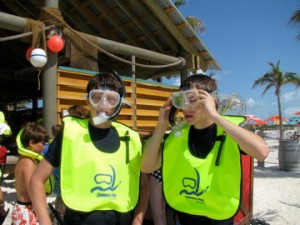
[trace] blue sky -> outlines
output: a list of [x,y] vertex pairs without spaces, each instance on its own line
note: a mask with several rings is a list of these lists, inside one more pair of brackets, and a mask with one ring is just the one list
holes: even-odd
[[[200,38],[219,64],[221,65],[223,71],[207,71],[208,74],[214,73],[218,83],[220,93],[229,94],[236,93],[242,96],[247,103],[247,110],[246,114],[251,114],[265,119],[273,115],[278,114],[277,100],[274,94],[274,89],[269,90],[263,97],[262,94],[264,87],[252,88],[254,81],[272,69],[267,62],[273,62],[275,65],[279,59],[282,72],[295,72],[300,74],[300,41],[295,40],[300,31],[298,27],[288,24],[290,18],[295,11],[300,8],[300,0],[187,0],[187,5],[179,7],[179,11],[185,16],[196,16],[202,20],[205,24],[207,29],[205,33],[199,35]],[[293,113],[300,111],[300,89],[297,90],[294,86],[287,86],[282,89],[282,108],[284,117],[291,117]]]

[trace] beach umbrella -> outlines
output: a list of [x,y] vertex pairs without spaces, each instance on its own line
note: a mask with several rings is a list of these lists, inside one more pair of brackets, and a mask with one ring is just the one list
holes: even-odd
[[246,115],[246,119],[245,123],[248,124],[259,125],[263,125],[268,123],[262,119],[258,117],[256,117],[253,115]]
[[[267,121],[271,121],[268,123],[273,124],[279,124],[280,119],[279,116],[280,115],[275,115],[270,117],[264,120]],[[283,123],[287,123],[285,122],[289,119],[287,118],[285,118],[283,117],[282,119]]]
[[300,116],[300,111],[297,112],[292,115]]
[[300,123],[300,113],[299,111],[299,116],[297,113],[293,114],[294,116],[290,118],[288,124],[293,125],[298,124],[296,123]]

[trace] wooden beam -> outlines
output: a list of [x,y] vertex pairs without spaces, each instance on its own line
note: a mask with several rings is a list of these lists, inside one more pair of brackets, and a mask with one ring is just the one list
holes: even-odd
[[132,45],[133,43],[137,46],[144,46],[144,45],[125,25],[124,27],[124,22],[118,19],[120,18],[116,17],[111,17],[110,15],[112,12],[113,11],[109,8],[107,6],[102,0],[94,0],[94,1],[98,7],[97,8],[100,12],[108,18],[110,18],[110,21],[118,31],[120,31],[127,39],[131,41]]
[[[87,33],[93,33],[90,31],[93,26],[94,27],[97,27],[99,31],[98,32],[100,36],[100,33],[102,37],[109,37],[114,40],[118,41],[122,41],[118,35],[111,29],[107,29],[107,28],[104,24],[102,19],[96,16],[95,17],[95,13],[91,11],[91,10],[88,6],[87,8],[87,4],[83,4],[82,1],[76,0],[72,0],[74,1],[69,2],[78,10],[73,13],[77,13],[77,11],[79,11],[84,12],[84,16],[89,20],[86,21],[89,26],[85,26],[87,25],[81,26],[80,24],[80,27],[86,27],[87,31],[88,30],[89,30]],[[66,15],[67,15],[71,14],[68,12],[63,13]],[[86,10],[84,11],[82,10],[83,6]],[[95,23],[94,25],[93,21],[97,21],[96,25]],[[78,23],[79,20],[76,20],[75,23]],[[90,29],[87,29],[89,27],[90,27]],[[95,30],[92,31],[95,32]]]
[[153,44],[157,49],[160,52],[164,52],[165,48],[165,46],[164,46],[154,38],[153,39],[153,34],[147,29],[143,28],[146,26],[143,24],[142,25],[141,19],[136,16],[136,15],[131,12],[133,11],[129,11],[128,8],[124,2],[123,0],[114,0],[115,4],[121,9],[123,13],[131,19],[132,23],[134,23],[144,34]]
[[171,33],[173,37],[175,37],[185,51],[190,53],[195,52],[195,50],[193,46],[191,45],[183,34],[182,32],[178,31],[178,30],[175,24],[170,20],[169,16],[165,13],[164,9],[163,9],[159,6],[155,0],[143,0],[146,6],[147,5],[149,9],[151,9],[154,15],[164,24],[166,29]]
[[168,40],[167,46],[174,52],[178,53],[178,45],[176,41],[170,34],[167,29],[163,26],[161,24],[156,17],[153,16],[153,15],[143,3],[141,0],[128,0],[128,1],[135,9],[135,11],[139,12],[139,14],[143,16],[142,19],[142,21],[146,24],[147,21],[151,21],[151,27],[152,25],[155,30],[152,33],[158,38],[162,37],[164,40]]

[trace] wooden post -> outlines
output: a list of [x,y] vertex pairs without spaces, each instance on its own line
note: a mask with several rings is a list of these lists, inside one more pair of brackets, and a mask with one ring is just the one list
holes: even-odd
[[[42,90],[43,96],[43,110],[44,124],[45,128],[49,135],[50,133],[51,135],[51,127],[55,124],[57,123],[57,93],[56,89],[57,83],[57,53],[52,52],[48,49],[47,53],[48,57],[48,61],[43,70],[42,82],[43,86]],[[45,6],[48,7],[58,8],[58,0],[46,0],[45,2]]]
[[133,54],[131,57],[132,64],[133,63],[131,66],[132,84],[131,82],[132,90],[132,98],[133,102],[132,103],[132,110],[133,112],[132,117],[133,125],[132,123],[132,127],[135,131],[137,128],[137,114],[136,97],[136,68],[134,64],[136,61],[135,57]]

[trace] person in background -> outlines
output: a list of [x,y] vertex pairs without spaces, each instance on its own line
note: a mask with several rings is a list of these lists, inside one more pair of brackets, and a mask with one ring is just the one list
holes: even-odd
[[[257,135],[239,126],[246,118],[234,117],[224,117],[217,112],[217,101],[215,93],[217,89],[216,81],[212,77],[201,74],[189,76],[181,85],[179,92],[175,92],[167,100],[160,110],[158,122],[152,136],[146,145],[142,158],[142,172],[150,173],[162,167],[163,193],[167,203],[174,211],[181,225],[198,225],[202,224],[211,225],[232,225],[234,216],[238,211],[241,198],[241,154],[247,154],[261,161],[265,159],[269,152],[269,148],[263,139]],[[184,121],[176,124],[174,117],[179,109],[183,111]],[[174,127],[173,131],[164,139],[170,122]]]
[[[63,217],[65,210],[65,206],[61,198],[60,189],[59,169],[59,167],[58,166],[57,168],[55,168],[53,172],[53,176],[55,181],[55,184],[53,192],[56,196],[54,203],[54,206],[60,217]],[[63,128],[61,124],[54,124],[51,129],[52,135],[54,138],[61,133],[61,132]]]
[[44,127],[34,122],[27,122],[24,126],[19,133],[17,137],[17,142],[19,150],[20,156],[16,164],[15,169],[15,184],[17,200],[16,204],[14,206],[12,214],[12,225],[34,225],[38,224],[38,223],[32,204],[32,196],[29,185],[30,179],[37,166],[39,162],[39,157],[47,142],[48,142],[49,137]]
[[85,118],[89,118],[90,116],[90,111],[85,107],[81,105],[75,105],[71,106],[68,110],[68,115],[72,116],[73,117],[85,119]]
[[[1,110],[0,113],[0,137],[2,141],[2,138],[8,137],[12,135],[11,129],[6,120],[5,121],[5,116],[3,112]],[[3,192],[0,186],[0,225],[3,224],[3,223],[7,216],[10,210],[9,207],[6,211],[5,209],[5,205]],[[7,151],[7,149],[6,148],[2,148],[4,152],[2,153],[3,157],[6,157]],[[2,178],[4,171],[0,171],[0,177]],[[2,182],[2,179],[1,180]]]
[[49,150],[46,154],[44,159],[35,171],[30,183],[33,199],[33,203],[40,223],[44,225],[51,225],[51,221],[47,210],[43,184],[56,167],[60,167],[60,175],[61,195],[66,207],[64,220],[67,224],[78,225],[84,224],[95,225],[130,225],[135,219],[132,215],[140,216],[140,212],[135,210],[138,204],[140,188],[140,168],[142,152],[142,147],[139,134],[123,124],[113,121],[122,108],[125,96],[125,87],[120,77],[114,73],[102,73],[92,77],[87,86],[87,104],[90,110],[90,119],[81,119],[66,115],[63,119],[63,131],[53,141],[49,146]]

